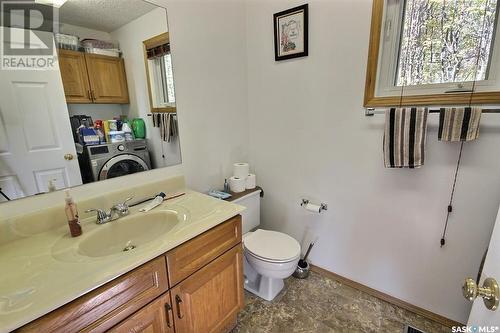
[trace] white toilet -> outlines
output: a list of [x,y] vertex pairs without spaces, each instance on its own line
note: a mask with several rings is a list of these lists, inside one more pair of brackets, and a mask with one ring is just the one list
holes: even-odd
[[283,279],[292,275],[296,268],[300,258],[301,250],[300,245],[295,239],[288,235],[280,232],[258,229],[251,231],[260,225],[260,191],[256,191],[233,201],[247,208],[242,214],[242,220],[244,255],[244,273],[245,279],[244,286],[246,290],[266,300],[270,301],[283,289],[284,285]]

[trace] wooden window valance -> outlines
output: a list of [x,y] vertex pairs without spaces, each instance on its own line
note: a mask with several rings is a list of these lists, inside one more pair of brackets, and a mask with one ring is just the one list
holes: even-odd
[[151,59],[163,56],[170,53],[170,45],[168,42],[167,44],[163,44],[152,48],[148,48],[146,51],[148,60],[149,59]]

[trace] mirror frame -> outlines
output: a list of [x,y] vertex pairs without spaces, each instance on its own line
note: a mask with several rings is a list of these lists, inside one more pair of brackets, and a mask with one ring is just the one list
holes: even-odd
[[383,24],[384,14],[384,6],[385,0],[373,0],[372,8],[371,27],[369,42],[369,46],[366,75],[364,98],[363,106],[366,108],[375,107],[387,107],[399,105],[405,106],[428,105],[452,105],[469,104],[470,101],[473,104],[500,104],[500,91],[473,92],[471,99],[470,93],[413,95],[407,96],[392,96],[376,97],[375,93],[380,46],[381,32]]
[[150,108],[151,113],[176,113],[176,107],[159,107],[161,108],[154,107],[151,88],[151,84],[149,68],[148,64],[147,51],[148,49],[164,44],[169,43],[169,32],[163,33],[143,41],[143,47],[145,66],[147,82],[148,92],[149,96]]

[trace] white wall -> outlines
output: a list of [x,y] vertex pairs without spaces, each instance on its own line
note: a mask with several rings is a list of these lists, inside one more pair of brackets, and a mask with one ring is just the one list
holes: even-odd
[[79,115],[84,115],[91,116],[94,121],[100,119],[100,120],[113,119],[123,114],[122,105],[118,104],[68,104],[68,110],[70,116]]
[[247,160],[248,136],[246,60],[245,23],[245,5],[243,1],[212,0],[165,0],[168,11],[169,26],[180,131],[182,158],[187,184],[193,188],[205,191],[212,187],[220,188],[234,161]]
[[163,141],[160,136],[159,128],[153,128],[152,118],[147,116],[150,111],[150,107],[145,68],[143,48],[143,41],[157,35],[168,31],[167,14],[165,8],[157,8],[114,31],[111,34],[112,38],[119,41],[120,47],[123,52],[129,87],[130,104],[123,105],[123,109],[130,119],[137,117],[143,118],[146,124],[146,135],[154,167],[162,167],[181,163],[181,158],[179,140],[177,139],[169,143]]
[[[303,3],[303,1],[249,0],[247,8],[248,94],[250,130],[250,160],[265,191],[262,215],[265,227],[290,233],[300,240],[308,227],[320,237],[311,254],[312,263],[351,279],[434,312],[465,323],[471,304],[461,296],[461,283],[466,276],[476,277],[480,261],[488,242],[500,199],[500,157],[497,153],[500,134],[500,117],[493,115],[483,116],[480,140],[465,145],[453,212],[449,224],[447,244],[443,249],[439,246],[458,150],[458,144],[441,143],[437,142],[437,116],[431,115],[428,136],[426,166],[417,170],[389,170],[383,168],[382,153],[383,116],[364,118],[362,108],[372,0],[309,0],[309,57],[279,62],[274,62],[272,14]],[[328,211],[319,215],[307,213],[298,205],[303,196],[328,203]]]
[[[109,33],[102,31],[74,25],[66,23],[61,23],[59,27],[59,32],[66,34],[74,35],[79,36],[80,40],[87,39],[96,39],[108,41],[111,41],[112,39]],[[61,17],[61,20],[64,20],[64,17]]]

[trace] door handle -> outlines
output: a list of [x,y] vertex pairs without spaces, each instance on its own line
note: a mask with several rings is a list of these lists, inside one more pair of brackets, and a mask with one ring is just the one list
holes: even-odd
[[487,309],[494,311],[498,308],[500,297],[500,291],[499,286],[497,282],[494,278],[486,278],[483,283],[483,287],[479,287],[476,283],[472,278],[467,278],[464,283],[462,289],[464,297],[470,301],[474,301],[478,296],[482,297],[485,305]]
[[171,328],[172,327],[171,325],[170,314],[172,310],[172,308],[170,304],[169,303],[165,303],[166,319],[166,321],[167,327]]
[[64,159],[70,161],[71,159],[72,161],[74,157],[73,154],[68,154],[70,153],[64,155]]
[[176,301],[176,303],[177,315],[180,320],[181,318],[182,320],[183,316],[181,312],[181,308],[180,307],[183,301],[182,300],[179,295],[176,295],[175,299]]

